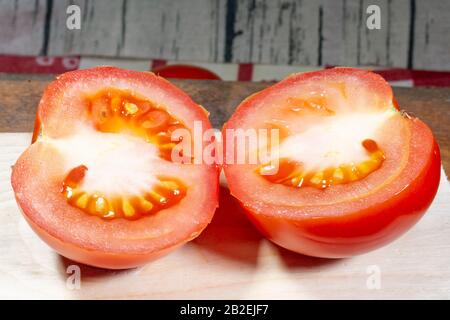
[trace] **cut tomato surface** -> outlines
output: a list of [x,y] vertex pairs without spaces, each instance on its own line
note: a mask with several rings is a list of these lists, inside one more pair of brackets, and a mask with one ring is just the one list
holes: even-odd
[[178,141],[172,141],[171,133],[180,127],[192,132],[195,122],[200,123],[203,131],[211,128],[207,113],[186,94],[162,78],[151,73],[131,71],[110,67],[100,67],[91,69],[69,72],[58,77],[45,91],[38,107],[36,126],[32,145],[22,154],[13,168],[12,183],[17,201],[30,225],[46,242],[62,255],[79,262],[95,266],[115,269],[135,267],[155,258],[198,236],[211,220],[218,203],[218,169],[216,165],[209,165],[198,162],[181,163],[171,160],[171,152]]
[[[261,232],[274,242],[286,248],[306,255],[335,258],[360,254],[385,245],[405,232],[419,220],[431,203],[437,191],[440,177],[440,158],[439,149],[430,129],[421,121],[400,111],[389,84],[381,77],[371,72],[350,68],[335,68],[310,73],[296,74],[244,100],[223,128],[225,156],[224,170],[231,192],[242,204],[251,220]],[[231,134],[239,129],[245,132],[262,129],[277,130],[279,139],[252,148],[247,144],[237,142],[239,136]],[[238,163],[236,154],[244,154],[247,163]],[[248,163],[255,153],[257,162]]]

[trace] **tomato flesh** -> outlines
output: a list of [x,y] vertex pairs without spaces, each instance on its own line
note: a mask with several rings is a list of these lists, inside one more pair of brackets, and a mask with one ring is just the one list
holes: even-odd
[[[279,166],[275,174],[265,174],[272,169],[271,163],[243,164],[225,163],[224,168],[230,191],[241,203],[251,220],[262,233],[277,244],[294,251],[313,256],[334,258],[351,256],[372,250],[388,243],[408,230],[424,213],[434,198],[440,180],[440,160],[439,149],[429,128],[418,119],[404,116],[398,109],[390,87],[382,78],[370,72],[348,68],[337,68],[316,72],[293,75],[275,85],[252,96],[244,101],[224,127],[224,131],[231,129],[257,129],[267,127],[267,123],[282,128],[281,141],[270,148],[277,148],[276,156]],[[238,144],[234,143],[234,149],[226,147],[231,142],[225,138],[225,149],[236,153]]]
[[218,167],[201,163],[179,163],[171,161],[170,153],[177,141],[171,141],[171,132],[179,127],[191,131],[196,121],[201,122],[204,131],[211,127],[204,109],[192,101],[186,94],[163,79],[150,73],[128,71],[108,66],[71,72],[62,75],[46,89],[39,105],[33,143],[19,158],[12,171],[12,184],[18,203],[31,227],[52,247],[61,254],[76,261],[95,266],[114,269],[135,267],[160,256],[198,236],[211,220],[217,206],[218,196]]

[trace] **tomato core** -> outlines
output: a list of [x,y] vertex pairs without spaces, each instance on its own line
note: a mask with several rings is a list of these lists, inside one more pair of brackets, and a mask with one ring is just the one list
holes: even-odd
[[[114,88],[107,88],[86,97],[87,110],[97,132],[120,134],[130,134],[134,136],[141,137],[147,142],[156,145],[159,151],[159,157],[171,162],[171,150],[177,143],[171,140],[171,133],[176,129],[186,127],[180,122],[163,109],[150,101],[139,97],[127,91]],[[83,180],[90,167],[83,164],[71,169],[66,176],[62,184],[62,192],[68,203],[88,214],[98,216],[108,220],[119,218],[134,220],[150,215],[177,204],[186,194],[187,188],[183,182],[173,177],[165,176],[156,176],[155,183],[139,193],[131,194],[106,194],[100,190],[94,191],[90,190],[86,191],[83,187]]]
[[279,137],[281,141],[270,147],[277,149],[277,155],[257,168],[256,172],[270,182],[298,188],[303,187],[312,187],[320,189],[325,189],[334,185],[345,184],[363,179],[373,172],[380,168],[385,158],[385,153],[378,146],[375,140],[380,126],[398,112],[388,108],[364,108],[364,102],[355,103],[353,112],[343,106],[345,101],[348,105],[347,85],[342,82],[327,82],[328,89],[322,91],[315,89],[306,90],[303,94],[293,93],[299,95],[279,100],[280,113],[265,123],[280,131]]

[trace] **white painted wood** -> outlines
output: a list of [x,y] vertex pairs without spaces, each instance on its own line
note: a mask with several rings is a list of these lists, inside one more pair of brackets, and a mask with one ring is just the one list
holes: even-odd
[[[387,65],[388,52],[387,54],[388,47],[389,27],[390,21],[388,15],[388,0],[362,0],[361,12],[362,22],[359,31],[360,42],[359,51],[358,64],[365,65]],[[367,7],[372,4],[378,5],[381,11],[381,29],[377,29],[371,30],[368,28],[366,23],[369,16],[370,15],[366,13]]]
[[411,9],[411,0],[388,0],[388,32],[389,38],[387,44],[386,55],[387,53],[386,64],[388,66],[408,68],[408,62],[410,45]]
[[302,0],[294,2],[292,21],[290,21],[291,27],[291,41],[289,44],[289,50],[292,52],[288,63],[304,65],[317,65],[318,61],[319,51],[319,1]]
[[[389,0],[364,0],[362,3],[362,25],[360,31],[359,65],[376,65],[400,67],[407,67],[408,62],[410,13],[410,0],[399,0],[395,1]],[[381,29],[369,30],[366,25],[367,18],[371,15],[366,12],[369,5],[378,5],[381,11]]]
[[430,0],[428,1],[416,1],[415,37],[414,41],[413,64],[415,68],[420,69],[450,70],[450,1]]
[[34,1],[26,0],[0,0],[0,54],[37,55],[43,53],[44,40],[45,18],[47,7],[45,0],[38,0]]
[[319,1],[289,1],[247,0],[237,2],[236,18],[234,27],[236,35],[233,42],[232,53],[232,61],[237,62],[271,63],[278,64],[293,64],[316,65],[318,59],[319,37],[318,31],[319,15]]
[[322,58],[322,65],[342,65],[353,66],[358,65],[359,31],[362,25],[362,20],[360,4],[360,0],[337,0],[333,1],[324,1],[323,12],[323,23]]
[[156,1],[136,0],[126,2],[125,29],[124,42],[119,53],[122,56],[159,58],[181,60],[194,59],[198,61],[222,61],[224,54],[225,10],[225,1],[217,0],[200,0],[182,1],[172,0]]
[[[49,54],[54,55],[63,55],[67,54],[76,55],[80,54],[87,55],[117,56],[123,43],[123,0],[98,0],[94,1],[82,0],[61,0],[59,1],[53,1],[53,4],[50,27]],[[66,12],[67,8],[70,4],[75,4],[79,6],[81,10],[81,30],[69,30],[66,25],[66,21],[68,16]]]
[[[374,65],[400,67],[407,67],[408,63],[410,11],[410,0],[366,0],[362,1],[356,0],[346,0],[334,1],[326,0],[323,4],[323,30],[322,61],[324,65]],[[368,30],[366,23],[369,15],[366,10],[369,5],[379,5],[381,12],[381,29]]]
[[[57,255],[38,238],[23,219],[15,202],[10,183],[11,166],[30,142],[30,133],[1,133],[0,141],[0,298],[47,298],[70,299],[106,298],[129,299],[145,298],[174,299],[325,299],[329,298],[342,299],[450,299],[450,189],[447,179],[443,175],[438,193],[430,209],[424,217],[412,230],[389,246],[355,258],[338,260],[315,259],[295,254],[279,248],[263,238],[250,224],[237,206],[228,211],[219,210],[210,226],[196,239],[169,255],[142,267],[126,271],[109,271],[81,266],[81,289],[72,291],[66,284],[68,277],[67,268],[75,263]],[[375,267],[380,269],[380,289],[368,289],[367,282]],[[221,201],[230,201],[223,191]]]
[[[128,0],[64,0],[52,1],[51,14],[46,22],[47,0],[0,0],[0,54],[22,54],[35,55],[47,53],[51,55],[74,55],[177,60],[204,62],[223,62],[226,56],[230,62],[246,62],[281,65],[291,64],[308,66],[325,65],[380,66],[407,67],[411,55],[413,68],[423,69],[450,70],[450,1],[372,0],[235,0],[236,7],[235,18],[227,21],[227,11],[232,9],[228,0]],[[82,12],[81,30],[68,30],[66,26],[67,8],[71,4],[79,5]],[[373,4],[379,5],[381,9],[381,30],[368,30],[366,26],[367,6]],[[414,23],[414,39],[410,40],[412,19]],[[411,18],[411,3],[415,3],[415,16]],[[49,25],[47,39],[45,25]],[[232,40],[226,45],[226,39]]]

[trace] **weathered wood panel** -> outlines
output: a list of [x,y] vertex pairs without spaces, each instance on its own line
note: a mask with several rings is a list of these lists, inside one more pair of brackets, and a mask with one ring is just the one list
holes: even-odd
[[151,57],[180,60],[215,61],[221,61],[223,57],[224,43],[225,1],[217,0],[199,0],[183,1],[171,0],[157,1],[135,0],[126,3],[124,40],[118,55],[132,57]]
[[410,48],[411,40],[410,42],[411,32],[410,30],[411,26],[411,0],[388,0],[388,6],[387,10],[388,14],[388,24],[387,26],[388,30],[386,44],[387,50],[386,65],[398,67],[408,67],[409,60],[409,51],[413,49]]
[[327,65],[358,65],[359,34],[359,30],[362,24],[360,0],[336,0],[334,1],[326,1],[323,6],[322,57],[322,64]]
[[[114,56],[118,55],[123,42],[124,32],[124,0],[60,0],[53,2],[50,24],[49,54],[54,55],[74,54],[91,55]],[[81,9],[81,30],[69,30],[66,25],[66,20],[68,16],[66,12],[67,7],[72,4],[77,4]]]
[[[378,65],[387,66],[406,67],[408,62],[410,11],[410,0],[364,0],[362,3],[362,15],[363,19],[362,28],[360,28],[360,44],[358,65]],[[366,20],[368,16],[366,11],[368,6],[373,4],[378,5],[381,10],[381,29],[370,30],[366,25]]]
[[237,62],[271,63],[278,64],[294,64],[317,65],[319,54],[319,1],[290,1],[280,0],[276,1],[262,0],[245,0],[237,2],[235,19],[233,23],[234,35],[231,48],[230,61]]
[[45,53],[45,28],[47,5],[46,0],[37,0],[33,1],[27,0],[0,0],[0,54],[21,54],[36,55]]
[[[373,65],[407,67],[408,59],[410,28],[410,0],[339,0],[337,1],[325,1],[323,7],[323,30],[322,63],[326,65]],[[381,12],[381,29],[368,29],[366,23],[369,15],[366,11],[369,5],[378,5]]]
[[[388,14],[388,0],[380,0],[376,1],[372,0],[362,0],[361,12],[362,22],[359,29],[359,38],[360,46],[358,50],[358,64],[367,65],[387,65],[387,58],[388,54],[390,21]],[[381,28],[370,30],[366,25],[368,16],[366,12],[367,9],[370,4],[376,4],[380,8],[381,14]]]
[[[427,69],[450,69],[450,1],[394,0],[193,0],[186,1],[170,0],[60,0],[56,1],[34,0],[0,0],[0,54],[24,54],[79,55],[117,57],[160,58],[164,59],[211,62],[246,62],[270,64],[329,65],[373,65]],[[81,30],[70,30],[66,27],[67,7],[76,3],[81,9]],[[381,7],[381,30],[370,30],[366,27],[367,7],[374,4]]]
[[446,69],[450,70],[450,1],[428,0],[430,1],[415,1],[415,17],[414,28],[415,32],[413,58],[413,67],[421,69]]

